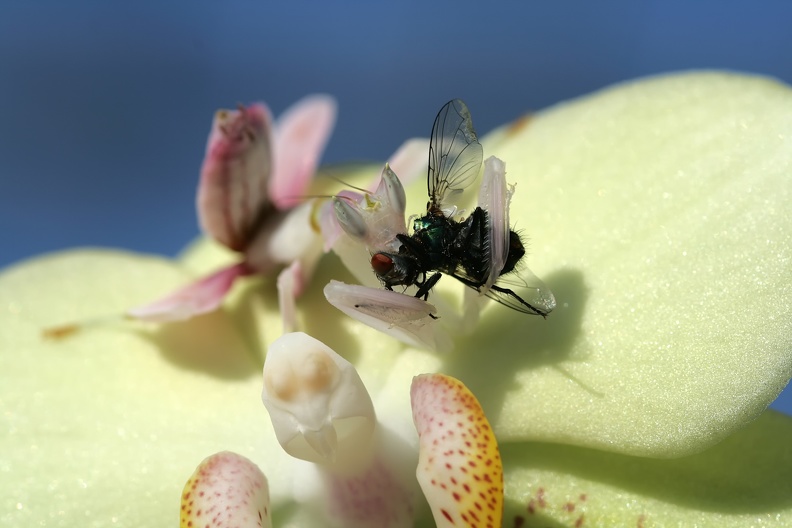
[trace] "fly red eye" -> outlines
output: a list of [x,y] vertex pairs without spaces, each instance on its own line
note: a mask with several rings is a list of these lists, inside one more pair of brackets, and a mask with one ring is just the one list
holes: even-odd
[[371,265],[376,274],[381,276],[385,275],[391,271],[393,267],[393,262],[392,258],[385,254],[381,253],[377,253],[372,256],[371,261]]

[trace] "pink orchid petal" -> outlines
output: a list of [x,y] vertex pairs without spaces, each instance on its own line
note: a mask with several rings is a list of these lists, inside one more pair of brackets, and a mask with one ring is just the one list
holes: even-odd
[[465,385],[457,379],[441,374],[424,374],[414,378],[411,389],[413,419],[419,436],[419,459],[417,478],[431,508],[437,527],[500,527],[503,513],[503,469],[496,440],[489,423],[478,401]]
[[312,95],[304,98],[293,105],[278,119],[273,144],[274,148],[273,173],[268,190],[270,199],[278,209],[282,210],[290,208],[303,201],[309,185],[318,165],[321,156],[335,123],[337,105],[332,97],[325,95]]
[[218,308],[231,287],[236,278],[250,274],[251,270],[245,263],[238,263],[215,272],[166,296],[151,303],[128,310],[127,315],[137,319],[155,322],[164,322],[186,320],[198,315],[210,312]]
[[435,307],[424,300],[397,292],[358,285],[352,285],[333,280],[325,286],[324,293],[328,302],[349,316],[361,322],[412,346],[440,351],[448,351],[452,346],[451,340],[444,328],[430,317],[436,313]]
[[232,452],[220,452],[205,459],[198,467],[185,485],[181,499],[180,528],[218,528],[223,527],[254,528],[270,528],[272,524],[269,491],[267,479],[258,467],[248,459]]
[[415,138],[405,141],[389,159],[388,163],[395,174],[397,174],[403,185],[407,185],[419,177],[426,178],[428,167],[429,138]]
[[490,245],[490,268],[488,278],[480,290],[481,295],[486,294],[497,280],[505,264],[509,249],[510,234],[509,215],[509,205],[511,194],[508,190],[505,177],[505,163],[492,155],[484,163],[484,170],[479,195],[479,207],[486,211],[488,216],[488,226]]
[[267,187],[271,166],[270,137],[271,119],[269,110],[261,103],[233,111],[221,110],[216,113],[208,142],[197,195],[197,210],[202,229],[220,243],[236,251],[243,251],[249,242],[257,223],[268,205]]

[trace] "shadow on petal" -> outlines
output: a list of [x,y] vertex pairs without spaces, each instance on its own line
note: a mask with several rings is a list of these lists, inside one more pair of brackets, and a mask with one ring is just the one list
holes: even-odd
[[[226,308],[233,320],[259,371],[263,366],[266,353],[267,342],[276,339],[280,334],[274,335],[267,339],[268,328],[264,328],[265,313],[278,312],[278,299],[274,281],[269,281],[260,277],[248,280],[241,291]],[[280,327],[280,321],[278,317],[278,327]]]
[[[441,371],[462,380],[480,400],[492,422],[497,422],[506,393],[514,389],[514,376],[519,372],[549,365],[557,366],[562,362],[572,359],[571,354],[576,341],[581,338],[581,322],[588,296],[582,273],[574,268],[556,271],[545,280],[558,301],[558,308],[544,320],[540,317],[533,317],[499,306],[490,306],[473,334],[457,341],[458,350],[447,356]],[[583,386],[595,396],[600,395],[592,388]],[[582,384],[581,380],[573,379],[576,383]]]
[[298,306],[304,315],[303,328],[306,333],[326,344],[350,362],[355,363],[359,360],[361,351],[361,339],[347,329],[356,327],[359,323],[353,320],[342,312],[331,305],[325,298],[322,287],[333,279],[352,284],[357,283],[356,279],[347,271],[335,254],[327,254],[323,258],[311,280],[312,284],[298,300]]
[[155,346],[161,353],[163,358],[182,368],[204,372],[212,376],[225,379],[245,379],[259,374],[260,366],[242,341],[229,316],[222,311],[217,311],[184,321],[158,325],[150,329],[138,329],[135,333]]

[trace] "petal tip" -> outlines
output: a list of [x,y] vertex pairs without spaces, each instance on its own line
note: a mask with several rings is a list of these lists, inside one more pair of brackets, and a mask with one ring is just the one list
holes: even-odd
[[181,528],[186,528],[200,525],[209,528],[231,525],[242,528],[253,527],[271,527],[271,513],[269,491],[267,479],[258,467],[247,458],[232,452],[219,452],[205,459],[196,469],[185,485],[181,500],[180,523]]

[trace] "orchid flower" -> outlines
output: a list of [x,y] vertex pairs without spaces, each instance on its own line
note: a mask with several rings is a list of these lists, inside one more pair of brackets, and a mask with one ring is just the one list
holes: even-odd
[[[792,281],[792,217],[787,213],[792,191],[792,89],[766,78],[714,72],[669,75],[620,85],[515,121],[480,138],[485,152],[506,162],[507,180],[518,185],[511,201],[510,223],[530,237],[530,266],[554,292],[558,305],[550,318],[529,318],[488,303],[467,335],[450,334],[451,349],[443,355],[390,338],[328,306],[321,288],[331,280],[355,282],[335,256],[326,257],[295,307],[303,331],[337,352],[353,367],[370,397],[376,419],[371,439],[390,439],[416,461],[401,468],[414,476],[421,445],[411,414],[410,387],[415,375],[440,372],[461,381],[477,398],[496,436],[503,467],[503,526],[782,526],[792,523],[792,419],[765,409],[792,377]],[[39,330],[64,320],[84,320],[133,306],[238,259],[207,241],[177,261],[106,250],[79,250],[46,256],[11,267],[0,274],[1,429],[0,442],[0,524],[12,528],[42,525],[81,526],[156,526],[176,523],[185,482],[200,461],[213,453],[234,452],[255,464],[265,476],[270,502],[240,503],[251,516],[266,507],[274,526],[327,526],[324,517],[340,510],[329,485],[345,467],[325,467],[287,455],[260,398],[263,378],[249,348],[271,349],[283,326],[274,291],[248,280],[233,290],[221,309],[195,320],[143,332],[129,326],[104,326],[58,342],[41,340]],[[433,526],[436,518],[417,487],[405,495],[414,503],[414,527]],[[266,482],[235,455],[227,462],[243,482]],[[355,185],[375,178],[383,166],[350,170],[342,179]],[[425,184],[404,185],[407,205],[425,201]],[[429,302],[460,294],[441,280]]]
[[154,321],[183,320],[218,309],[237,277],[258,273],[268,274],[278,267],[287,266],[278,277],[282,305],[289,309],[291,299],[301,293],[321,254],[318,240],[308,221],[312,207],[304,198],[334,124],[337,104],[328,96],[313,95],[298,101],[273,126],[269,110],[261,103],[233,111],[221,110],[216,113],[209,138],[197,196],[198,215],[202,229],[218,243],[242,255],[242,261],[225,267],[156,301],[128,310],[127,314],[138,319]]
[[[269,412],[275,433],[284,450],[295,458],[314,463],[323,490],[321,519],[314,522],[327,526],[396,528],[413,526],[416,513],[416,477],[429,504],[437,526],[500,526],[503,510],[503,469],[494,435],[478,401],[460,381],[441,374],[427,374],[414,378],[410,391],[413,420],[419,436],[418,460],[382,427],[375,433],[377,423],[371,399],[353,366],[327,346],[303,333],[284,334],[271,345],[264,368],[263,401]],[[181,503],[181,526],[270,526],[270,500],[265,477],[254,463],[234,453],[219,453],[203,461],[184,487]],[[415,467],[412,476],[404,468]]]

